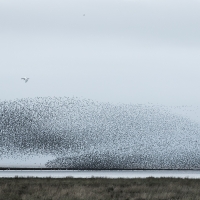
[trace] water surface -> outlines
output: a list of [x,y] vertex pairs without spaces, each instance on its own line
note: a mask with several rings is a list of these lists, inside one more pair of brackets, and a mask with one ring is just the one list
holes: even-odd
[[39,177],[44,178],[48,177],[55,178],[63,178],[67,177],[80,178],[103,177],[108,178],[142,178],[153,177],[158,178],[163,177],[184,178],[200,178],[200,170],[118,170],[120,171],[114,170],[91,171],[67,170],[0,170],[0,177],[12,178],[17,176],[20,177]]

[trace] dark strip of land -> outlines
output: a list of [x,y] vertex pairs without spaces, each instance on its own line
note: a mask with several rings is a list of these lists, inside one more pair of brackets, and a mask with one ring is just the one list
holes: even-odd
[[168,168],[164,169],[141,169],[143,168],[137,169],[123,169],[119,168],[105,169],[99,169],[93,168],[95,169],[91,168],[87,169],[88,168],[83,169],[75,168],[43,168],[39,167],[35,168],[31,167],[33,168],[28,167],[24,168],[20,167],[0,167],[0,170],[84,170],[93,171],[114,170],[124,170],[128,171],[137,170],[142,170],[140,171],[147,170],[156,171],[160,170],[164,171],[165,170],[177,171],[181,171],[185,170],[183,171],[189,170],[187,171],[196,170],[200,170],[200,169],[166,169]]
[[58,178],[54,179],[50,178],[22,178],[17,177],[13,178],[0,178],[0,200],[33,200],[37,199],[44,200],[112,200],[160,200],[173,200],[177,199],[186,200],[200,200],[200,179],[192,179],[170,178],[147,178],[143,179],[139,178],[133,179],[122,179],[90,178],[86,179],[80,178],[69,178],[69,177],[60,179]]

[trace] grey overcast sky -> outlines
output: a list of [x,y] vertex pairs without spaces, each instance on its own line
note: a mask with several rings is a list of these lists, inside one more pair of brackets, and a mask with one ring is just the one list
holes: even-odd
[[[0,99],[4,100],[29,97],[60,96],[87,98],[102,102],[121,103],[151,103],[173,105],[200,105],[200,0],[71,0],[36,0],[32,1],[18,0],[0,0]],[[26,85],[20,78],[26,76],[31,78]]]

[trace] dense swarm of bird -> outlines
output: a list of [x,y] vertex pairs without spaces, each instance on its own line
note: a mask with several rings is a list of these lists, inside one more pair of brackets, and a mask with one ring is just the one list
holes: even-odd
[[53,155],[57,159],[50,160],[46,163],[46,167],[53,167],[73,169],[193,169],[200,168],[200,147],[199,149],[200,128],[199,124],[194,122],[189,119],[173,114],[159,106],[150,106],[138,104],[134,105],[128,105],[122,104],[114,105],[107,103],[94,102],[91,100],[63,97],[48,97],[44,98],[35,98],[19,99],[11,101],[4,101],[0,102],[0,156],[15,157],[19,157],[23,155],[31,156],[35,154],[41,155]]

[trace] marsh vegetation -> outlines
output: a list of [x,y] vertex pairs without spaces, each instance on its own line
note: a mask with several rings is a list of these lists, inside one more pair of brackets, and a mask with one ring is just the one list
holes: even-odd
[[44,200],[112,200],[144,200],[148,199],[157,200],[167,200],[173,199],[190,200],[188,199],[195,200],[200,199],[200,180],[196,179],[163,178],[129,179],[122,179],[90,178],[86,179],[80,178],[70,178],[70,177],[58,179],[46,178],[22,178],[17,177],[13,178],[0,178],[0,200],[33,200],[37,199]]

